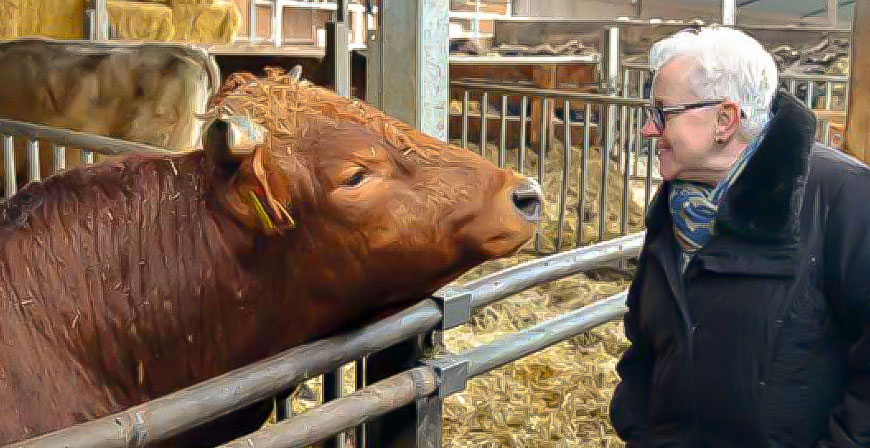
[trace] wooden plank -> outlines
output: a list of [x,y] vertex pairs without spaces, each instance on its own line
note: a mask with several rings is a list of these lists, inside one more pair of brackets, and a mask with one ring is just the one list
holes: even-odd
[[858,25],[870,22],[870,0],[856,0],[854,6],[854,14],[852,30],[850,68],[850,77],[848,107],[848,114],[844,150],[862,160],[866,163],[870,163],[870,27]]

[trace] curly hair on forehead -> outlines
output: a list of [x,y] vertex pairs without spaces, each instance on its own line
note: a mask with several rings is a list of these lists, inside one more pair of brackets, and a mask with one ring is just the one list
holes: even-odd
[[298,144],[313,122],[325,117],[336,122],[353,122],[383,137],[385,143],[404,154],[413,153],[427,159],[435,158],[447,144],[415,130],[410,126],[358,100],[343,97],[329,90],[314,85],[307,81],[296,79],[281,69],[266,68],[266,77],[261,78],[247,72],[242,72],[231,75],[220,91],[210,102],[209,115],[240,115],[266,128],[272,137],[276,138],[284,144]]

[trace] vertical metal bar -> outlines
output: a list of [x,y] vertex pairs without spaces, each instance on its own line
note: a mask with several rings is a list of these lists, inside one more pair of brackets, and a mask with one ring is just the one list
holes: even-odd
[[[634,173],[637,174],[638,172],[639,161],[641,156],[640,151],[643,146],[641,131],[644,125],[643,118],[643,108],[638,106],[636,113],[636,139]],[[646,81],[646,71],[638,71],[638,98],[644,98],[644,85]]]
[[722,0],[722,25],[727,26],[734,26],[736,23],[736,19],[737,9],[736,0]]
[[586,200],[586,184],[588,168],[588,156],[590,144],[591,119],[592,111],[592,107],[591,103],[586,103],[585,107],[584,116],[583,143],[581,155],[578,207],[577,213],[578,217],[578,225],[577,238],[575,247],[579,247],[583,244],[584,238],[584,220]]
[[83,164],[93,164],[94,162],[94,155],[93,151],[83,149],[81,152],[81,160]]
[[[549,98],[544,95],[541,99],[542,109],[544,112],[541,117],[541,128],[538,160],[538,178],[539,184],[543,187],[545,183],[547,140],[546,136],[548,132],[548,124],[551,114],[545,112],[549,110]],[[542,239],[540,227],[536,231],[534,245],[536,253],[541,253]]]
[[461,141],[461,145],[463,149],[468,149],[468,128],[469,106],[469,101],[470,93],[468,90],[464,90],[462,100],[462,108]]
[[[648,153],[647,170],[645,182],[645,204],[648,205],[650,201],[651,196],[652,176],[654,159],[653,156],[657,142],[656,138],[650,139],[650,144]],[[646,215],[646,208],[645,210],[645,217]]]
[[345,19],[347,15],[347,0],[338,0],[337,5],[336,20],[334,26],[335,34],[333,54],[335,59],[334,63],[335,89],[337,94],[343,97],[350,97],[350,52],[348,46],[349,35]]
[[28,157],[29,179],[30,182],[37,182],[41,180],[40,171],[40,163],[39,144],[37,140],[33,139],[29,139],[27,142],[28,151],[27,152]]
[[17,180],[14,156],[14,140],[12,136],[6,135],[2,135],[2,141],[3,141],[5,184],[4,188],[6,198],[8,198],[15,194],[17,189]]
[[520,132],[519,139],[520,139],[518,151],[519,151],[518,162],[519,167],[518,172],[523,175],[525,169],[526,153],[527,126],[528,116],[527,110],[529,102],[528,97],[524,95],[521,100],[520,127]]
[[256,19],[257,15],[256,0],[249,0],[249,42],[254,44],[257,40],[256,31]]
[[[363,389],[367,384],[366,378],[367,362],[367,356],[355,361],[355,367],[356,371],[355,375],[356,387],[357,390]],[[354,445],[355,448],[366,448],[366,424],[364,423],[359,425],[355,428]]]
[[[830,81],[826,81],[825,84],[826,91],[825,92],[825,102],[824,109],[828,111],[832,110],[833,90],[833,83]],[[830,120],[826,120],[823,124],[822,131],[822,140],[825,146],[830,146],[831,135],[830,130]]]
[[572,148],[571,135],[570,101],[565,99],[563,105],[563,124],[564,130],[563,139],[564,151],[559,208],[559,216],[558,231],[556,245],[554,252],[558,252],[562,250],[563,240],[564,225],[567,202],[567,195],[570,177]]
[[807,93],[806,104],[810,109],[814,109],[815,82],[810,79],[807,83]]
[[[628,212],[629,208],[628,205],[631,198],[630,195],[630,184],[631,180],[629,171],[630,165],[630,158],[626,158],[624,161],[623,186],[623,198],[621,214],[621,235],[628,235]],[[626,131],[627,126],[624,120],[622,124],[623,130],[623,134],[631,131]],[[622,107],[624,116],[628,114],[627,106],[623,105]],[[628,151],[627,147],[622,150]]]
[[[324,403],[339,398],[343,395],[343,372],[341,366],[334,371],[327,373],[322,376],[322,394]],[[344,448],[346,445],[346,433],[340,433],[335,436],[325,440],[322,443],[324,448]]]
[[825,110],[832,110],[833,92],[833,83],[830,81],[826,81],[826,89],[825,106]]
[[[603,146],[601,152],[602,167],[601,190],[601,201],[599,205],[599,240],[604,240],[604,224],[606,220],[606,202],[607,174],[609,166],[610,151],[614,150],[616,137],[617,106],[613,104],[602,105],[604,120],[604,133]],[[605,51],[606,71],[608,92],[612,94],[618,94],[620,70],[620,27],[613,26],[605,29],[606,46]],[[601,129],[601,123],[598,128]]]
[[101,41],[106,41],[109,37],[109,26],[108,13],[107,0],[94,0],[94,13],[96,29],[96,40]]
[[54,172],[56,173],[66,169],[65,162],[66,162],[65,147],[60,145],[54,145]]
[[838,27],[839,23],[839,6],[840,0],[827,0],[826,9],[827,15],[830,22],[830,26],[834,28]]
[[498,165],[501,169],[505,167],[506,149],[506,139],[507,117],[508,98],[507,95],[502,95],[501,99],[500,122],[500,135],[499,142]]
[[[607,187],[609,168],[610,153],[611,147],[615,139],[615,129],[609,124],[606,129],[607,134],[604,139],[604,144],[601,149],[601,177],[599,207],[599,234],[598,241],[604,241],[605,237],[605,232],[607,204]],[[616,107],[612,105],[606,105],[608,116],[616,115],[609,112]]]
[[791,79],[788,81],[789,87],[789,92],[794,95],[795,93],[796,95],[796,90],[797,84],[795,79]]
[[[273,39],[273,43],[276,48],[281,47],[283,43],[283,6],[280,1],[275,1],[272,7],[273,9],[272,29]],[[343,0],[338,0],[340,6]]]
[[487,141],[488,115],[488,111],[489,93],[485,91],[481,95],[480,110],[481,117],[480,122],[480,143],[479,152],[481,156],[486,157]]

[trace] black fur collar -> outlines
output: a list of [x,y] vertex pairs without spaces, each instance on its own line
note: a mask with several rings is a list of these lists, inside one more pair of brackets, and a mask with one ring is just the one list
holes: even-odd
[[[816,120],[815,114],[793,95],[781,89],[774,99],[773,114],[767,134],[741,174],[727,192],[716,218],[716,232],[730,234],[753,242],[774,244],[789,242],[795,235],[808,173],[810,152],[814,143]],[[671,225],[668,203],[669,182],[665,182],[657,193],[646,221],[648,232],[655,233],[664,225]]]

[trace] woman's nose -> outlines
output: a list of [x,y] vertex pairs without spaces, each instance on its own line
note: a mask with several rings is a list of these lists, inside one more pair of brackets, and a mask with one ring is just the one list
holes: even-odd
[[651,120],[647,120],[642,128],[642,132],[645,138],[661,137],[661,134],[658,128]]

